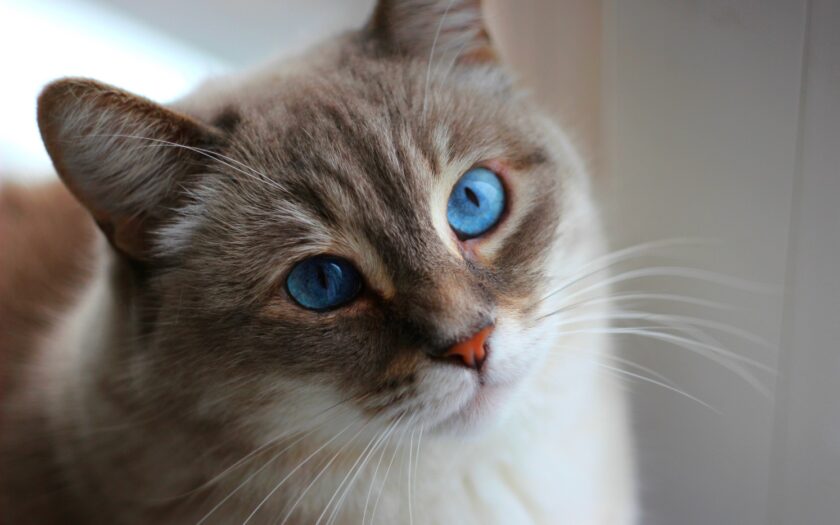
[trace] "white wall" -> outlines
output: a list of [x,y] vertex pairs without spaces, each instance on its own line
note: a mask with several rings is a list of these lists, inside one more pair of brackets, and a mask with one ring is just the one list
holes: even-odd
[[[655,386],[633,386],[647,524],[834,524],[840,522],[840,411],[838,407],[840,286],[840,124],[840,4],[827,0],[804,1],[692,0],[612,0],[605,3],[604,124],[608,175],[603,186],[609,227],[618,245],[659,238],[691,236],[719,239],[721,244],[676,252],[678,264],[708,269],[776,286],[778,294],[743,293],[716,286],[664,278],[628,284],[636,289],[673,291],[720,300],[739,308],[731,313],[692,309],[692,315],[747,329],[772,343],[769,348],[723,336],[724,347],[778,369],[776,378],[756,372],[771,391],[765,398],[741,378],[671,345],[629,337],[624,343],[629,357],[667,376],[679,387],[721,410],[719,414]],[[672,314],[680,308],[663,303],[644,306],[659,313]]]
[[199,82],[208,76],[225,72],[228,68],[223,61],[160,30],[137,22],[134,18],[114,9],[86,0],[3,0],[0,4],[0,65],[4,74],[0,102],[0,177],[31,178],[47,179],[53,177],[51,163],[43,147],[35,118],[37,95],[47,82],[66,76],[86,76],[117,85],[154,100],[168,101],[188,93]]
[[792,228],[786,284],[788,288],[784,329],[783,376],[778,389],[771,489],[771,523],[778,525],[793,523],[837,523],[840,519],[840,404],[840,244],[840,3],[833,0],[813,0],[810,6],[807,43],[804,55],[798,160],[793,199]]

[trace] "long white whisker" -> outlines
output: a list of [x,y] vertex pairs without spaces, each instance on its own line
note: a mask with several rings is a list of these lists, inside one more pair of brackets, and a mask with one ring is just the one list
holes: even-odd
[[440,20],[434,36],[430,50],[429,61],[425,80],[423,100],[422,113],[424,120],[427,112],[427,100],[432,68],[436,46],[446,18],[455,0],[450,0]]
[[649,374],[652,376],[665,383],[676,388],[676,384],[672,381],[662,374],[650,368],[625,358],[612,354],[608,356],[608,360],[623,364]]
[[148,137],[128,135],[111,134],[106,136],[116,137],[140,139],[156,143],[141,147],[145,148],[168,147],[174,147],[186,149],[220,161],[225,161],[224,164],[230,166],[235,165],[247,170],[252,174],[259,177],[266,177],[263,173],[234,158],[212,150],[181,144],[159,139]]
[[[590,322],[620,320],[647,320],[661,322],[677,327],[693,326],[711,329],[740,338],[744,340],[766,348],[772,348],[771,343],[751,332],[727,324],[695,317],[667,314],[661,314],[628,310],[614,310],[605,315],[563,318],[555,327],[560,327],[583,322]],[[767,366],[738,355],[739,359],[772,373],[776,372]]]
[[[351,422],[329,440],[320,446],[303,460],[294,468],[283,477],[274,487],[258,504],[247,518],[243,521],[242,525],[246,525],[256,514],[259,510],[288,479],[314,457],[349,429],[355,422]],[[350,440],[351,441],[361,433],[365,429],[364,425]]]
[[[631,335],[669,342],[675,345],[697,353],[712,360],[731,371],[746,381],[758,391],[765,395],[770,395],[766,387],[760,383],[748,372],[734,363],[721,360],[722,356],[742,361],[746,358],[715,346],[703,343],[687,338],[667,333],[650,330],[655,327],[628,327],[622,328],[612,327],[599,329],[586,329],[562,331],[563,335],[584,334],[600,334]],[[759,363],[754,364],[758,366],[767,367]],[[708,350],[710,353],[703,353],[702,350]]]
[[631,280],[652,277],[681,277],[734,288],[749,292],[765,294],[777,293],[775,289],[761,284],[709,271],[683,267],[667,266],[657,266],[627,271],[607,278],[599,282],[572,293],[565,297],[567,301],[596,289]]
[[412,494],[412,467],[414,443],[414,437],[417,429],[413,429],[410,435],[408,454],[407,487],[408,498],[409,521],[409,525],[413,525],[413,517]]
[[320,477],[326,472],[329,467],[343,452],[352,443],[352,439],[347,441],[325,464],[317,474],[305,488],[294,502],[283,518],[281,525],[285,524],[291,516],[297,506]]
[[648,319],[656,321],[676,322],[687,325],[710,329],[733,336],[766,348],[772,348],[773,346],[770,342],[752,332],[725,323],[689,316],[643,312],[618,310],[618,314],[624,316],[628,319]]
[[[300,431],[289,430],[285,430],[279,433],[243,457],[226,468],[221,472],[197,487],[181,495],[171,498],[175,499],[187,496],[212,485],[217,482],[238,467],[257,454],[273,445],[282,439],[298,433]],[[340,407],[346,402],[363,398],[364,396],[351,397],[338,402],[315,415],[315,417],[328,416],[328,413]],[[314,432],[319,426],[328,420],[316,422],[304,436]]]
[[449,76],[460,58],[464,51],[472,42],[466,38],[465,41],[460,45],[450,61],[444,73],[440,75],[443,79]]
[[312,428],[284,447],[278,452],[270,458],[258,469],[253,472],[248,476],[221,500],[206,514],[195,524],[200,525],[206,521],[209,517],[242,488],[283,454],[294,446],[302,441],[318,430],[319,426]]
[[[600,365],[605,364],[601,359],[617,363],[621,363],[641,371],[649,374],[663,383],[674,388],[678,388],[674,382],[662,374],[648,367],[646,367],[633,361],[619,356],[612,352],[603,358],[596,358],[596,364]],[[582,356],[589,356],[590,354],[578,347],[570,345],[560,345],[556,348],[562,348],[564,353],[569,351]],[[559,357],[561,354],[552,354],[552,357]]]
[[379,491],[376,499],[374,505],[371,515],[371,524],[373,524],[379,505],[380,501],[385,490],[388,478],[399,449],[399,444],[395,444],[393,452],[386,470],[385,476],[382,483],[382,486]]
[[[752,366],[770,374],[775,374],[774,370],[769,366],[725,349],[718,341],[701,331],[686,325],[660,320],[666,326],[613,326],[605,329],[612,330],[639,330],[672,329],[690,336],[696,337],[696,340],[663,332],[654,332],[659,335],[677,338],[671,343],[682,343],[677,345],[683,347],[698,347],[696,348],[688,348],[696,351],[697,349],[711,351],[713,355],[701,354],[734,371],[736,364],[719,360],[715,355]],[[566,322],[558,323],[557,327],[581,324],[588,321],[599,322],[615,319],[621,319],[621,317],[592,317],[586,318],[570,319]],[[739,372],[747,375],[753,380],[752,375],[738,365]],[[567,334],[576,332],[567,330],[562,332]]]
[[[737,364],[742,363],[763,371],[774,376],[776,372],[772,367],[753,359],[747,358],[725,348],[722,342],[711,336],[701,329],[686,322],[663,315],[656,315],[654,320],[649,314],[641,314],[647,316],[643,319],[650,319],[664,324],[670,328],[695,339],[699,349],[709,350],[713,354],[705,356],[727,367],[738,374],[754,387],[765,395],[769,395],[768,391],[750,371]],[[715,355],[719,355],[722,359],[716,359]],[[731,360],[728,364],[724,359]],[[629,318],[635,316],[631,315],[625,316]]]
[[[109,137],[128,138],[148,141],[170,147],[175,147],[180,148],[197,153],[213,160],[249,177],[271,186],[285,193],[286,189],[260,172],[257,171],[240,162],[213,151],[155,138],[125,134],[110,134],[101,136]],[[225,159],[233,161],[245,167],[250,171],[245,171]]]
[[[324,506],[322,512],[317,519],[315,525],[319,525],[335,499],[343,488],[355,466],[358,464],[362,457],[379,435],[378,433],[371,438],[366,446],[361,451],[357,459],[347,471],[344,477],[334,491],[332,496]],[[346,449],[350,442],[343,446],[335,456],[336,457]]]
[[326,471],[329,467],[343,452],[353,441],[348,441],[334,453],[322,467],[316,475],[311,479],[309,483],[299,495],[282,519],[281,525],[284,525],[293,513],[296,508],[308,492]]
[[718,302],[706,300],[678,294],[656,293],[619,293],[585,299],[572,303],[564,305],[558,309],[540,316],[537,320],[539,320],[565,312],[573,310],[577,308],[599,304],[609,304],[615,302],[641,300],[639,301],[650,300],[669,301],[720,310],[729,311],[735,309],[731,306]]
[[537,301],[539,303],[564,290],[576,283],[605,270],[621,262],[638,257],[650,256],[649,251],[680,245],[696,245],[712,242],[707,239],[675,238],[666,239],[641,243],[607,253],[592,260],[579,269],[577,273],[566,278],[562,285]]
[[265,177],[265,175],[244,163],[233,158],[212,150],[196,147],[156,138],[137,135],[123,134],[98,134],[93,136],[113,137],[122,138],[128,138],[148,141],[156,144],[162,146],[182,148],[193,152],[201,154],[214,160],[222,159],[230,164],[225,164],[233,168],[232,164],[235,164],[247,170],[258,177]]
[[722,414],[722,412],[696,397],[682,390],[660,381],[616,367],[610,366],[598,361],[597,366],[634,378],[656,385],[676,393],[694,401],[719,414]]
[[414,501],[416,492],[418,471],[419,467],[419,460],[420,448],[424,430],[425,426],[421,425],[418,436],[417,441],[417,448],[414,455],[414,463],[415,463],[413,472],[414,478],[411,487],[410,501]]
[[[342,495],[336,503],[328,519],[327,525],[332,525],[338,516],[338,513],[353,484],[367,464],[368,461],[378,446],[390,433],[394,431],[402,418],[402,414],[387,430],[387,432],[383,433],[366,454],[363,450],[365,457],[355,470],[355,472],[345,487]],[[351,466],[351,471],[354,469]]]
[[[386,453],[387,447],[390,442],[394,432],[392,430],[383,444],[381,450],[371,481],[371,483],[366,497],[362,522],[362,525],[365,524],[367,515],[368,507],[375,482],[378,475],[379,469]],[[399,419],[403,419],[404,413],[400,415]]]

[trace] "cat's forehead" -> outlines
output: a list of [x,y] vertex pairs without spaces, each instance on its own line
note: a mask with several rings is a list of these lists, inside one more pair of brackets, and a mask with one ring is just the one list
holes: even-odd
[[431,69],[423,61],[375,60],[353,56],[325,65],[293,68],[291,73],[264,74],[238,87],[234,96],[217,100],[212,115],[203,115],[227,133],[229,165],[219,167],[237,184],[216,193],[208,208],[211,214],[225,214],[219,224],[248,223],[249,238],[261,240],[254,253],[273,241],[279,248],[275,251],[293,260],[324,251],[353,258],[361,255],[378,259],[362,266],[385,269],[412,279],[434,274],[458,259],[446,245],[450,236],[445,217],[446,200],[456,179],[476,164],[499,160],[523,172],[539,166],[543,174],[553,171],[550,149],[527,109],[514,97],[505,75],[494,68]]
[[417,192],[428,191],[434,179],[449,169],[465,169],[479,162],[501,157],[518,164],[545,160],[546,150],[541,138],[510,91],[506,76],[494,68],[445,70],[431,69],[422,61],[374,60],[367,57],[348,54],[308,67],[295,67],[287,73],[281,65],[273,75],[262,74],[240,85],[228,100],[216,101],[210,115],[203,116],[229,134],[229,155],[270,176],[290,184],[305,185],[326,177],[341,185],[342,174],[352,178],[354,184],[387,185],[393,196],[414,197]]
[[531,158],[542,145],[506,74],[496,67],[445,68],[422,61],[373,58],[350,50],[341,53],[327,53],[327,59],[317,55],[310,61],[300,59],[292,65],[280,63],[269,74],[262,73],[239,84],[228,100],[217,101],[207,119],[228,132],[234,145],[246,154],[256,157],[282,156],[294,149],[307,149],[306,155],[341,157],[349,169],[355,160],[366,161],[373,155],[390,162],[398,155],[419,155],[438,172],[441,164],[456,158],[485,158],[495,155]]

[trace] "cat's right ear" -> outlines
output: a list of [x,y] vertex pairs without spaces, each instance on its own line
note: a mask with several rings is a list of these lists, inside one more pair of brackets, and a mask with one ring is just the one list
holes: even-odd
[[379,0],[367,27],[368,33],[385,51],[427,60],[446,60],[462,63],[495,63],[497,59],[486,25],[481,0]]
[[219,133],[209,126],[143,98],[104,84],[86,79],[64,79],[49,84],[38,98],[38,121],[43,141],[60,177],[79,201],[87,208],[115,248],[128,257],[142,261],[151,259],[153,255],[151,239],[155,231],[179,203],[182,187],[207,164],[207,156],[201,152],[213,146],[219,140]]

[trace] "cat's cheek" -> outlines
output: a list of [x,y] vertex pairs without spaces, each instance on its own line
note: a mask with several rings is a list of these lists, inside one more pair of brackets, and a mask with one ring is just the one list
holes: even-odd
[[552,343],[548,340],[549,332],[539,325],[530,328],[524,323],[513,316],[500,315],[497,321],[495,330],[489,342],[490,348],[490,354],[485,382],[490,386],[499,385],[512,385],[520,383],[543,363]]
[[260,381],[258,389],[266,399],[246,412],[238,415],[242,425],[236,432],[244,432],[251,437],[253,446],[260,446],[279,435],[318,428],[322,432],[326,434],[333,432],[351,418],[359,417],[353,407],[348,405],[339,410],[330,410],[347,396],[329,385],[319,385],[302,379],[278,378]]

